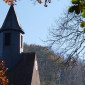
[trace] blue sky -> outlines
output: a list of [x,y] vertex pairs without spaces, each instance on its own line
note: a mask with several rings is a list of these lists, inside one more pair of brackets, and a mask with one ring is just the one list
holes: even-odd
[[[44,7],[44,4],[41,5],[36,2],[35,6],[33,3],[35,3],[31,0],[21,0],[17,2],[15,6],[16,13],[20,22],[21,26],[25,32],[24,38],[24,42],[26,42],[28,44],[35,44],[44,46],[48,44],[45,43],[41,41],[43,40],[43,41],[47,40],[47,36],[49,36],[49,27],[51,30],[52,25],[54,25],[56,18],[57,20],[61,17],[63,16],[61,15],[65,15],[63,13],[67,10],[71,3],[71,0],[52,0],[52,3],[47,5],[49,6],[48,7]],[[3,2],[3,0],[0,0],[0,27],[1,27],[8,11],[10,6]]]

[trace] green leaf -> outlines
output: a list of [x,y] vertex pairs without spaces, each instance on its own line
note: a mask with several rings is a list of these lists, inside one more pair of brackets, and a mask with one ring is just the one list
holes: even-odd
[[75,6],[75,13],[78,14],[80,13],[79,5]]
[[68,10],[71,14],[74,10],[73,5],[72,7],[71,6]]
[[77,6],[72,6],[69,8],[69,12],[72,13],[74,10],[77,15],[78,13],[79,15],[80,11],[79,5],[75,5]]
[[81,28],[85,27],[85,22],[84,22],[80,24],[80,27],[83,27]]
[[84,2],[80,2],[80,3],[82,6]]
[[83,30],[85,34],[85,27]]
[[85,18],[85,9],[83,9],[82,12],[82,17]]
[[85,1],[81,1],[80,3],[81,5],[85,5]]
[[75,5],[77,6],[71,6],[68,11],[69,11],[71,14],[74,10],[76,14],[79,14],[80,12],[79,5]]
[[79,4],[80,2],[80,0],[72,0],[72,4]]

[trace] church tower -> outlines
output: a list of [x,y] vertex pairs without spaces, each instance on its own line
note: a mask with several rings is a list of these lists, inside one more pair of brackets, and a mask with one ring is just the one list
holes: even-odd
[[22,52],[23,52],[23,36],[24,32],[21,27],[17,17],[16,14],[16,13],[13,6],[11,6],[6,17],[4,22],[0,30],[0,59],[1,59],[5,60],[6,64],[6,68],[7,66],[10,70],[11,69],[16,66],[16,64],[20,61]]

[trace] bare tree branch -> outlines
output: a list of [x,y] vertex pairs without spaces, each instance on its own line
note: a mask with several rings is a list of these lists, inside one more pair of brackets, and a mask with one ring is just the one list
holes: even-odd
[[81,19],[81,14],[77,15],[74,13],[71,14],[67,13],[67,15],[63,18],[59,19],[61,20],[56,21],[56,26],[53,26],[51,32],[50,30],[50,35],[48,41],[49,43],[50,41],[50,46],[52,47],[56,47],[57,51],[62,51],[60,52],[64,54],[62,55],[66,55],[67,54],[71,56],[71,57],[75,56],[76,57],[82,56],[83,53],[85,53],[85,43],[84,45],[85,41],[85,34],[82,28],[80,28],[80,24],[83,22],[84,22],[82,18]]

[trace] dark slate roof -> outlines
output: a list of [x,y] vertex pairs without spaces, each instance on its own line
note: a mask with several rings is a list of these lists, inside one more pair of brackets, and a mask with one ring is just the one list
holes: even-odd
[[11,30],[18,31],[24,34],[24,32],[21,27],[17,17],[16,14],[16,13],[13,6],[11,6],[6,17],[4,22],[0,30],[0,32],[5,31]]
[[7,75],[9,77],[7,77],[9,80],[9,85],[31,85],[32,78],[33,70],[35,59],[36,57],[34,52],[30,53],[24,53],[22,54],[23,58],[20,64],[18,65],[14,71],[10,72],[8,70]]

